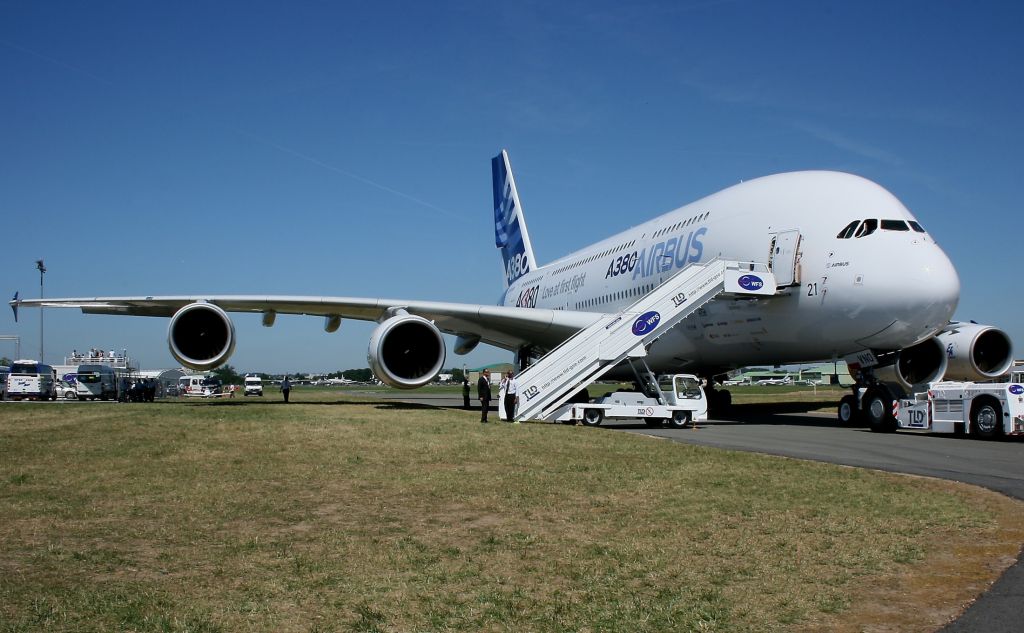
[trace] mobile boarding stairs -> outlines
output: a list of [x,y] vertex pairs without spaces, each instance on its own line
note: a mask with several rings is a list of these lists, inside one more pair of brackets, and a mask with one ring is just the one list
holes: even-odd
[[748,263],[715,259],[703,264],[691,264],[619,313],[601,315],[594,323],[568,339],[523,371],[517,378],[520,397],[515,420],[540,419],[549,421],[563,404],[621,362],[638,360],[646,366],[643,360],[651,344],[705,304],[720,294],[766,296],[776,295],[776,279],[765,264]]

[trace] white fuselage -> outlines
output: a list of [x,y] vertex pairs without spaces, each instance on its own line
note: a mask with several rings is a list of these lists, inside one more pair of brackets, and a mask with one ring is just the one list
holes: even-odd
[[[715,258],[771,264],[782,286],[789,275],[794,281],[771,298],[728,298],[714,300],[656,342],[649,351],[648,362],[655,371],[676,372],[690,367],[727,368],[762,363],[774,364],[838,358],[867,349],[885,351],[905,348],[929,337],[949,322],[959,298],[959,278],[948,257],[895,196],[871,181],[845,173],[814,171],[780,174],[745,182],[653,219],[524,275],[508,288],[501,305],[601,313],[621,311],[689,263],[708,261]],[[876,229],[863,236],[838,237],[853,221],[876,219]]]

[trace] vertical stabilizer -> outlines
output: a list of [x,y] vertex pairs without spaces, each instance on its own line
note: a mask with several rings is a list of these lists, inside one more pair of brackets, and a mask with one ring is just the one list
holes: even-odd
[[492,159],[492,176],[495,228],[495,244],[501,250],[504,266],[506,287],[521,277],[537,267],[522,211],[519,197],[511,170],[507,152],[503,149],[500,154]]

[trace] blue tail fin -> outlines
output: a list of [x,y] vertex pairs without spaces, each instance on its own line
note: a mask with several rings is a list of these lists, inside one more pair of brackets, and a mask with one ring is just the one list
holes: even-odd
[[506,287],[521,277],[537,267],[524,219],[522,209],[506,151],[502,150],[500,154],[492,159],[492,175],[496,246],[501,249],[504,265]]

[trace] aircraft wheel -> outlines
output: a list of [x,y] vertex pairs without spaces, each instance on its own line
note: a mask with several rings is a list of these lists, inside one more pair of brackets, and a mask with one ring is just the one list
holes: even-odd
[[663,420],[659,418],[644,418],[644,423],[645,421],[646,426],[653,428],[661,428],[663,425]]
[[987,398],[975,402],[971,410],[971,432],[981,439],[994,439],[1002,435],[1002,414],[1000,405],[996,402]]
[[690,423],[690,413],[686,411],[675,411],[670,421],[671,427],[679,429],[687,427]]
[[585,409],[583,417],[583,424],[587,426],[596,426],[600,425],[604,418],[603,410],[599,409]]
[[864,398],[864,414],[871,430],[875,432],[892,432],[896,430],[895,420],[893,419],[889,399],[886,398],[886,392],[880,389],[872,388],[867,393]]
[[838,419],[840,423],[845,426],[851,426],[856,424],[859,420],[860,416],[856,406],[856,398],[850,394],[842,397],[838,406]]

